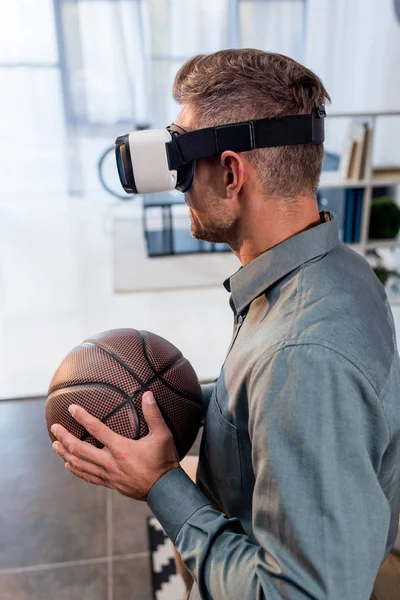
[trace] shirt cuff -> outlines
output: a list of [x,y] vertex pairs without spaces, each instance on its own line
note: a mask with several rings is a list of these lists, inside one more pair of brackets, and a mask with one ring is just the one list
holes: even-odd
[[192,515],[203,506],[209,505],[208,499],[187,475],[180,466],[169,471],[160,478],[152,487],[147,497],[147,502],[150,508],[173,543],[181,528]]

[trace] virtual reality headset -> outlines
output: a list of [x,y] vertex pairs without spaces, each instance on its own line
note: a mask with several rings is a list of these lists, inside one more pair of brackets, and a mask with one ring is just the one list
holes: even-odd
[[120,180],[125,192],[133,194],[146,194],[176,189],[185,193],[193,183],[196,161],[203,158],[217,157],[227,150],[238,152],[250,151],[259,148],[304,144],[319,144],[324,142],[324,128],[325,108],[321,105],[310,114],[254,120],[188,131],[182,129],[174,124],[164,129],[135,131],[117,138],[115,145],[116,161]]

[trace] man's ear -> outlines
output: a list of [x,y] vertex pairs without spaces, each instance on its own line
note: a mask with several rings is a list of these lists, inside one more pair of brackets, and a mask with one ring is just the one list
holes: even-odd
[[224,185],[227,197],[231,197],[238,194],[242,188],[246,180],[245,165],[243,158],[239,154],[232,151],[226,151],[221,155],[220,159],[224,174]]

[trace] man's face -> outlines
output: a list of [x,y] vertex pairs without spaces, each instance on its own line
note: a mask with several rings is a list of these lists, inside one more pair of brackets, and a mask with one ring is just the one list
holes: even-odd
[[[230,203],[225,194],[225,182],[226,174],[219,157],[209,159],[201,159],[196,162],[196,170],[193,184],[185,194],[185,200],[189,208],[189,213],[191,221],[191,233],[194,238],[211,242],[229,242],[234,239],[237,226],[237,219],[232,210]],[[191,108],[184,104],[175,123],[186,130],[196,129]]]

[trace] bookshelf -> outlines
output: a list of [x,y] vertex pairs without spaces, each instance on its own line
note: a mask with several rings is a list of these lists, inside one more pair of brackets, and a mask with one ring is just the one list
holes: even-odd
[[[363,189],[363,194],[361,220],[360,239],[359,243],[349,243],[348,246],[366,258],[367,250],[400,248],[400,239],[369,240],[370,211],[374,188],[393,186],[400,186],[400,169],[399,176],[381,177],[373,177],[372,155],[374,140],[374,136],[376,132],[377,119],[388,117],[400,117],[400,111],[387,111],[385,112],[341,113],[328,114],[326,119],[344,119],[367,120],[370,131],[366,140],[364,177],[360,180],[356,179],[344,179],[340,171],[323,171],[321,176],[319,190],[346,189]],[[398,298],[389,298],[391,304],[400,306],[400,294]]]

